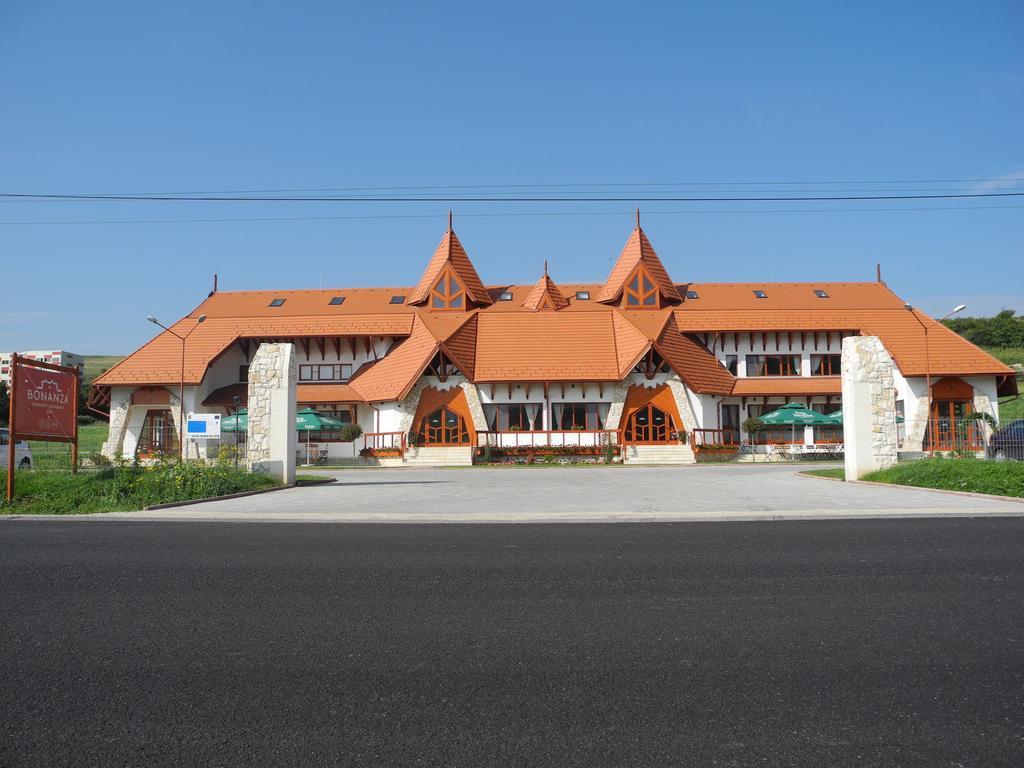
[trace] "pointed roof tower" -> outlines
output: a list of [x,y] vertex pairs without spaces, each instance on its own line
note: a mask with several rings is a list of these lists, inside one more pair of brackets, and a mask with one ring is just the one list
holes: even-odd
[[569,302],[555,282],[548,276],[547,262],[545,261],[543,274],[523,303],[523,307],[532,311],[547,310],[557,310],[568,306]]
[[640,225],[639,209],[637,209],[635,227],[612,270],[604,284],[597,298],[598,302],[611,303],[617,301],[625,288],[627,282],[634,273],[639,265],[643,267],[664,301],[681,302],[682,298],[646,235]]
[[410,305],[420,304],[430,299],[432,290],[437,286],[450,268],[450,275],[455,277],[457,282],[461,281],[461,285],[449,286],[440,292],[446,294],[460,288],[464,289],[468,299],[479,305],[490,305],[492,301],[464,248],[452,228],[452,216],[449,210],[448,228],[426,268],[409,300]]

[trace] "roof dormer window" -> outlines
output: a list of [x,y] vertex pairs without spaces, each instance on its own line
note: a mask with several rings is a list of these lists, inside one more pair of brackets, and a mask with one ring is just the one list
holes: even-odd
[[767,299],[767,293],[761,289],[757,289],[753,291],[756,298],[761,299]]
[[269,307],[278,307],[282,306],[285,302],[285,298],[275,298],[269,303]]
[[461,280],[449,266],[443,272],[432,288],[430,296],[430,308],[439,310],[464,309],[466,300],[465,290]]
[[335,306],[343,304],[345,300],[345,296],[334,296],[329,300],[329,305]]
[[648,272],[642,265],[638,265],[627,282],[624,291],[624,303],[627,308],[659,309],[659,290]]
[[826,291],[821,289],[814,289],[814,293],[818,298],[823,299],[829,298],[829,297]]

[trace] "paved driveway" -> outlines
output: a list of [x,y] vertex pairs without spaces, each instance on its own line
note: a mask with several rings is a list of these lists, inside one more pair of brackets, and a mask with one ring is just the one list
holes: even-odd
[[332,473],[338,480],[332,485],[292,489],[234,500],[226,500],[169,510],[129,514],[166,519],[176,516],[211,519],[264,519],[422,522],[648,520],[848,516],[853,515],[1024,514],[1024,504],[901,488],[845,483],[801,476],[796,467],[783,465],[656,467],[473,468],[459,469],[342,470]]

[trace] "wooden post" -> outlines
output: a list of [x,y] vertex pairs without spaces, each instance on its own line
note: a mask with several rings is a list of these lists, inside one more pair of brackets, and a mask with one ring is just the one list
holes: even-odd
[[8,451],[8,461],[6,487],[6,502],[10,505],[14,496],[14,483],[16,434],[15,430],[16,394],[18,387],[18,355],[14,352],[11,357],[11,387],[9,396]]
[[72,403],[73,407],[72,409],[74,418],[73,427],[73,432],[71,446],[71,466],[72,474],[77,474],[78,464],[78,433],[79,429],[78,420],[78,415],[80,384],[80,374],[77,367],[74,368],[74,390]]

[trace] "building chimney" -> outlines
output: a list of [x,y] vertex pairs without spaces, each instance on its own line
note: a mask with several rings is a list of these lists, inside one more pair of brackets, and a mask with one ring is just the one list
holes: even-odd
[[880,282],[879,283],[883,282],[882,280],[880,263],[876,263],[876,282]]
[[217,273],[214,273],[213,278],[213,286],[212,291],[207,296],[210,297],[217,293],[218,289],[218,277]]

